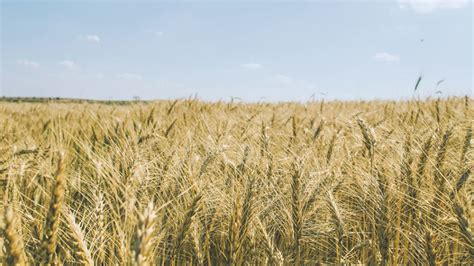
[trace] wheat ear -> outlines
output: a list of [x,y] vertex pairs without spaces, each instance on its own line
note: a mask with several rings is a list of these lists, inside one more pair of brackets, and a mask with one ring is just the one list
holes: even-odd
[[75,217],[73,213],[69,211],[66,216],[69,227],[72,234],[72,239],[75,247],[74,251],[80,259],[80,263],[84,265],[94,265],[91,253],[88,247],[85,239],[85,235],[81,226],[81,225],[76,222]]
[[61,156],[57,166],[57,170],[55,176],[55,182],[49,207],[43,232],[42,243],[42,248],[41,259],[43,264],[52,264],[55,259],[55,253],[57,241],[58,232],[60,223],[61,209],[64,201],[65,191],[65,183],[64,162],[62,156]]
[[133,264],[143,266],[151,264],[149,260],[152,243],[152,235],[154,231],[154,227],[155,221],[157,216],[154,207],[153,202],[150,202],[145,209],[139,216],[138,229],[137,227],[135,244],[133,248]]
[[17,233],[18,220],[13,210],[12,206],[10,205],[6,207],[4,215],[5,221],[5,225],[3,231],[2,229],[5,239],[4,243],[6,251],[6,256],[7,254],[6,261],[7,265],[26,265],[26,257],[24,253],[24,249],[23,242],[21,236]]

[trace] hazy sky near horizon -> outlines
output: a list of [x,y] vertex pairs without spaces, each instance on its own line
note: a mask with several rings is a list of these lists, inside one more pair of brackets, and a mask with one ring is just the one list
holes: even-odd
[[135,96],[145,99],[164,99],[188,97],[197,93],[199,98],[207,100],[228,99],[233,96],[246,100],[307,100],[312,97],[331,99],[395,99],[412,97],[414,86],[419,75],[424,75],[416,95],[422,96],[473,95],[473,5],[471,0],[291,1],[281,2],[261,1],[136,1],[1,1],[1,96],[68,97],[102,99],[131,99]]

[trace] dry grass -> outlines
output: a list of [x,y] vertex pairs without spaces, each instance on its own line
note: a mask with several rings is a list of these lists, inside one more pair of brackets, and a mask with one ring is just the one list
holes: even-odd
[[324,102],[270,104],[206,103],[195,100],[168,101],[119,105],[71,102],[27,103],[0,103],[0,171],[2,227],[2,262],[13,265],[26,263],[96,265],[106,264],[135,265],[194,265],[241,264],[302,265],[347,263],[370,264],[474,264],[473,227],[474,184],[471,175],[473,168],[472,131],[474,112],[471,98],[453,98],[448,100],[396,102]]

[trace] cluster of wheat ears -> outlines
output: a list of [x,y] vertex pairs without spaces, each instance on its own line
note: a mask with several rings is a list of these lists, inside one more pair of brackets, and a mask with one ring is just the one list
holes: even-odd
[[472,221],[474,183],[469,179],[473,165],[472,128],[474,113],[471,99],[466,97],[437,100],[351,102],[265,103],[248,104],[231,102],[206,103],[193,99],[173,101],[143,102],[120,105],[85,102],[0,103],[0,177],[2,187],[0,257],[6,264],[151,265],[227,265],[406,264],[474,264]]

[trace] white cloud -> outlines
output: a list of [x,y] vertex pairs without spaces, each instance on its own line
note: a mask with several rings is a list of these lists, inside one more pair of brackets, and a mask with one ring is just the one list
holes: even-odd
[[273,78],[276,82],[284,84],[290,84],[294,81],[293,80],[291,77],[284,75],[278,74],[280,75],[275,75]]
[[94,34],[90,34],[88,35],[80,35],[79,38],[88,42],[96,43],[100,43],[101,40],[99,36]]
[[101,41],[99,36],[95,35],[89,35],[85,36],[86,40],[91,41],[89,42],[94,42],[99,43]]
[[248,63],[240,65],[244,68],[251,70],[255,70],[263,68],[264,67],[260,64],[256,63]]
[[407,26],[409,25],[399,25],[395,27],[396,30],[400,32],[403,32],[412,33],[417,31],[417,27],[413,25]]
[[398,0],[399,6],[403,9],[408,7],[419,13],[430,13],[436,10],[441,9],[454,9],[463,8],[468,6],[471,0]]
[[144,78],[141,75],[133,73],[123,73],[116,75],[117,78],[127,80],[141,80]]
[[64,60],[58,63],[59,65],[64,67],[69,70],[73,70],[77,68],[77,64],[73,61],[69,60]]
[[396,54],[392,54],[385,52],[379,52],[374,55],[373,58],[378,61],[389,62],[396,62],[400,61],[400,56]]
[[154,36],[160,37],[164,35],[165,33],[162,31],[158,31],[150,29],[146,29],[145,32],[151,34],[156,35]]
[[105,75],[102,73],[95,73],[97,74],[93,74],[90,76],[94,79],[101,79],[105,78]]
[[41,65],[38,63],[30,60],[24,59],[19,59],[21,60],[17,60],[17,64],[23,66],[23,67],[32,68],[37,68]]

